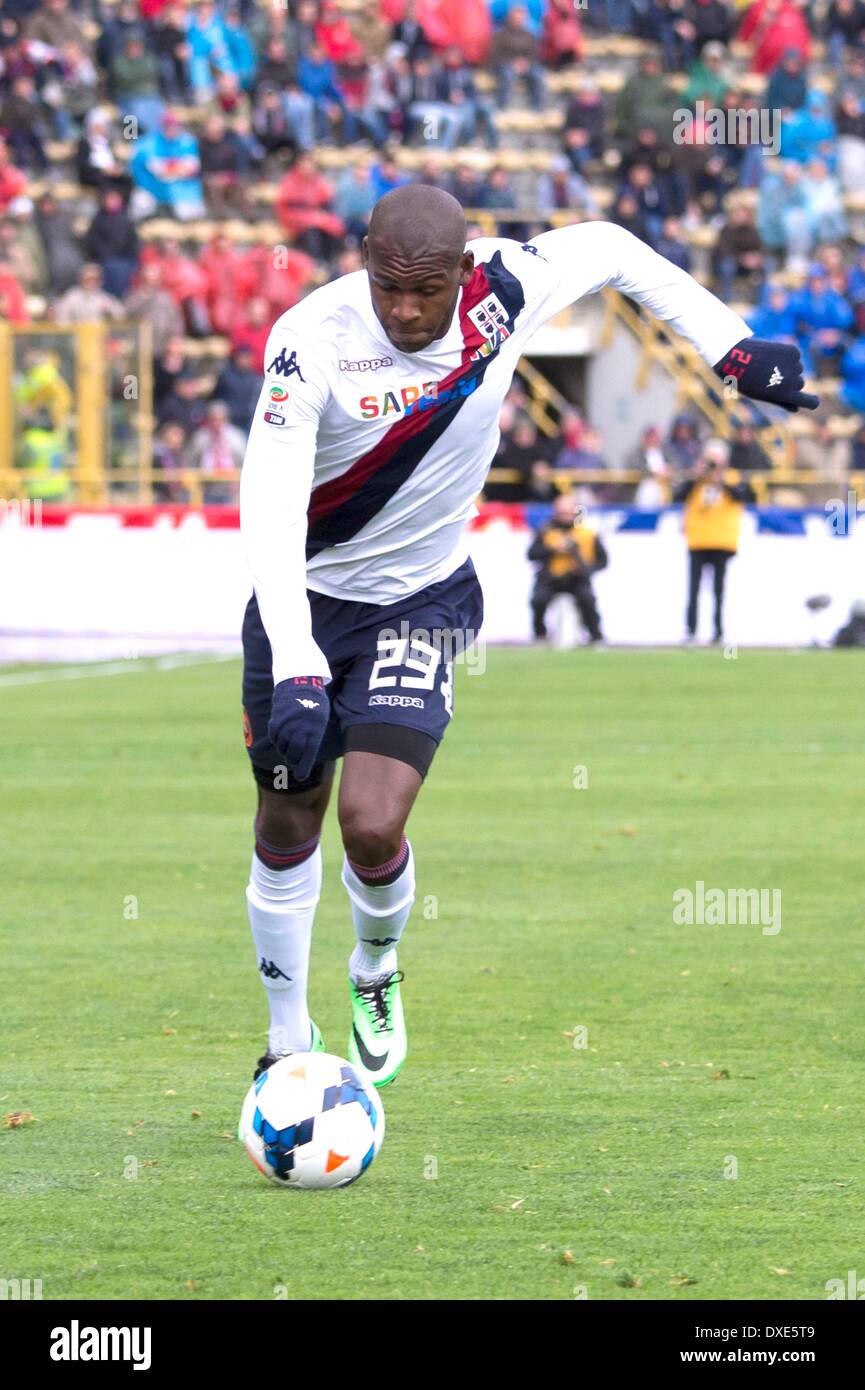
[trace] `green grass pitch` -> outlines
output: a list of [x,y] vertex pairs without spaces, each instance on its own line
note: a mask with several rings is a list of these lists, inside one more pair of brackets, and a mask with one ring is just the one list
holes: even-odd
[[[3,981],[1,1112],[33,1112],[33,1122],[0,1130],[1,1278],[41,1278],[45,1299],[493,1298],[498,1299],[824,1299],[826,1280],[864,1274],[862,1153],[863,965],[862,831],[865,742],[863,663],[858,653],[553,651],[490,650],[485,675],[458,671],[456,717],[410,821],[420,897],[401,952],[411,1053],[402,1077],[384,1093],[388,1135],[370,1174],[345,1192],[290,1194],[265,1184],[232,1136],[254,1061],[263,1049],[266,1016],[243,907],[254,797],[240,734],[237,661],[0,687],[2,715]],[[325,836],[325,886],[314,938],[311,1004],[331,1051],[345,1053],[348,1016],[345,964],[352,937],[333,819]],[[676,925],[672,894],[696,884],[782,891],[782,930],[771,936],[758,925]]]

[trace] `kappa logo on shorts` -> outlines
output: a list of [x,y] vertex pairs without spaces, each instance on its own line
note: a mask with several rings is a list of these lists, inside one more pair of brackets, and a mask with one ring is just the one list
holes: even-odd
[[387,706],[405,708],[412,708],[425,709],[425,703],[422,698],[395,694],[391,695],[378,694],[371,697],[368,702],[368,706]]

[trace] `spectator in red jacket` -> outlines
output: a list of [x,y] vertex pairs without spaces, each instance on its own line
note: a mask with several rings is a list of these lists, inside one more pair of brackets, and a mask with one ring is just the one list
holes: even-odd
[[199,257],[198,266],[206,278],[205,302],[211,326],[215,333],[228,337],[242,315],[243,306],[256,291],[256,276],[243,253],[238,250],[224,233],[217,233],[204,249]]
[[315,261],[303,251],[287,246],[282,246],[275,249],[269,246],[260,245],[249,249],[244,259],[247,273],[254,284],[257,297],[265,298],[269,306],[271,321],[299,301],[306,286],[313,281],[317,269]]
[[243,347],[247,347],[251,350],[256,370],[263,372],[265,367],[264,360],[265,349],[272,321],[268,302],[262,297],[254,297],[248,303],[244,317],[235,327],[230,338],[232,353]]
[[160,265],[163,286],[172,296],[183,312],[189,332],[196,337],[206,336],[211,330],[206,307],[208,284],[207,275],[194,260],[183,254],[179,242],[174,239],[164,239],[158,244],[151,244],[145,247],[141,254],[140,261],[142,265],[153,263]]
[[358,44],[351,27],[349,17],[341,12],[333,0],[322,0],[319,22],[315,26],[316,41],[321,44],[329,60],[338,64],[354,56],[358,48]]
[[26,178],[23,172],[16,168],[12,163],[9,149],[4,139],[0,138],[0,213],[4,213],[11,201],[23,193],[26,183]]
[[330,210],[333,188],[320,172],[312,156],[305,153],[300,156],[284,176],[278,188],[275,208],[277,217],[288,235],[304,250],[314,257],[325,259],[335,252],[338,242],[345,232],[343,221]]
[[573,0],[549,0],[549,6],[544,17],[540,53],[542,61],[558,69],[581,60],[585,48],[579,19],[574,9]]
[[16,325],[28,323],[28,313],[26,303],[26,296],[11,267],[6,259],[0,259],[0,319]]
[[807,61],[810,53],[811,37],[806,17],[792,0],[755,0],[746,13],[738,37],[743,42],[751,44],[753,49],[752,68],[757,73],[768,74],[779,64],[788,50],[795,49]]

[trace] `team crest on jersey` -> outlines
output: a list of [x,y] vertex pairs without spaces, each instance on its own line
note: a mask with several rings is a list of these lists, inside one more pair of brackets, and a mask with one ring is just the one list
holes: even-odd
[[279,354],[267,368],[268,374],[275,374],[287,377],[297,374],[301,381],[305,382],[301,369],[297,361],[296,351],[292,350],[288,358],[284,346]]
[[508,312],[495,294],[490,294],[468,312],[467,317],[478,329],[487,340],[497,340],[496,346],[511,334],[507,326]]

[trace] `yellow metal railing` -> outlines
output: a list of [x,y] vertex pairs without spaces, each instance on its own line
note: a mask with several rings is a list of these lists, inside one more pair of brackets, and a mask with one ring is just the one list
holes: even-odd
[[104,506],[120,491],[136,502],[151,496],[153,465],[152,341],[149,325],[141,322],[62,325],[49,322],[14,325],[0,322],[0,497],[7,499],[41,498],[44,502],[72,502],[86,506]]
[[[605,302],[605,316],[601,334],[601,347],[609,347],[617,319],[639,342],[640,353],[634,386],[638,391],[646,388],[652,366],[657,365],[669,374],[676,384],[679,410],[690,406],[709,422],[713,433],[724,438],[729,437],[735,424],[751,425],[752,417],[747,405],[736,396],[725,398],[722,394],[725,388],[713,371],[692,345],[671,332],[662,321],[644,318],[633,304],[616,291],[607,288],[601,292]],[[767,424],[754,430],[755,434],[773,465],[772,480],[776,482],[775,470],[791,470],[795,462],[795,449],[792,434],[784,422]]]

